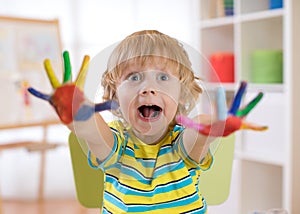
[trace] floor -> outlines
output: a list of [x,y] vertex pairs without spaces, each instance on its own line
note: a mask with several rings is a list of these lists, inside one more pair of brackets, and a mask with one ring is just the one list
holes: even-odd
[[101,210],[97,209],[90,209],[84,208],[75,200],[72,199],[68,200],[48,200],[43,202],[31,201],[2,201],[0,204],[0,214],[70,214],[99,214]]

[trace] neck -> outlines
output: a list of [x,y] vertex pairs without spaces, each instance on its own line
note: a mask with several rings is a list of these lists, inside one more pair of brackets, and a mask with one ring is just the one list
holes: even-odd
[[149,135],[142,133],[139,132],[135,130],[132,130],[134,135],[138,138],[143,142],[146,144],[151,145],[153,145],[159,143],[164,137],[168,131],[168,127],[165,127],[165,129],[158,133],[154,135]]

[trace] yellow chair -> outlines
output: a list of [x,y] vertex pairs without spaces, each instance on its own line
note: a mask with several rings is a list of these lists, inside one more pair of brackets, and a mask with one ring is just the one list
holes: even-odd
[[217,205],[221,204],[226,201],[229,195],[230,191],[231,178],[234,155],[235,135],[233,134],[224,138],[220,138],[216,141],[211,144],[211,149],[214,156],[214,162],[211,168],[207,171],[201,174],[200,180],[200,184],[201,192],[206,200],[208,205]]
[[[228,137],[219,139],[221,142],[217,141],[212,144],[212,151],[216,151],[214,154],[214,163],[211,169],[202,174],[200,180],[201,191],[209,205],[215,205],[223,203],[228,197],[230,190],[230,185],[232,170],[232,166],[234,154],[234,145],[235,139],[234,134]],[[103,185],[104,175],[102,171],[93,169],[88,165],[86,153],[87,148],[81,148],[85,147],[84,143],[77,139],[77,138],[72,132],[69,137],[69,144],[72,162],[77,197],[78,201],[85,207],[90,208],[97,208],[101,207],[103,194]]]
[[88,165],[87,157],[85,152],[88,148],[81,148],[85,146],[76,136],[75,134],[71,133],[69,136],[69,145],[72,163],[74,178],[77,198],[81,205],[87,208],[100,208],[102,203],[103,192],[104,176],[103,172],[100,170],[96,170],[92,168]]

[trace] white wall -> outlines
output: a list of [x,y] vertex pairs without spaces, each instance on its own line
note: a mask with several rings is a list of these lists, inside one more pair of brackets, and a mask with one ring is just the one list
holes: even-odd
[[[193,9],[189,1],[183,0],[80,0],[0,0],[0,16],[14,16],[30,18],[47,19],[59,18],[63,48],[71,51],[71,59],[75,69],[80,67],[81,59],[84,54],[94,55],[113,43],[117,42],[135,31],[145,29],[156,29],[161,31],[188,43],[193,43],[192,23],[193,19]],[[27,151],[18,149],[19,150],[8,150],[0,152],[0,193],[3,198],[24,199],[33,199],[37,197],[40,159],[40,153],[28,153]],[[62,126],[51,128],[50,141],[62,141],[66,146],[48,152],[46,158],[45,197],[49,198],[58,197],[74,197],[74,187],[69,152],[67,146],[67,142],[68,130]],[[28,139],[36,140],[41,138],[42,134],[41,129],[32,128],[24,130],[0,131],[0,143]]]

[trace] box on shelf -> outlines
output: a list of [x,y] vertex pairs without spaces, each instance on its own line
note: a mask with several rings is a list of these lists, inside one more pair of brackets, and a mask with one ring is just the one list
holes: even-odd
[[230,52],[217,52],[219,53],[214,53],[210,55],[210,62],[213,69],[212,70],[210,74],[210,81],[212,82],[216,82],[233,83],[234,81],[234,54]]
[[283,54],[282,50],[257,50],[252,53],[251,60],[251,65],[252,69],[251,74],[251,82],[256,83],[282,83],[283,81]]
[[269,9],[276,9],[284,7],[283,6],[283,0],[269,0]]

